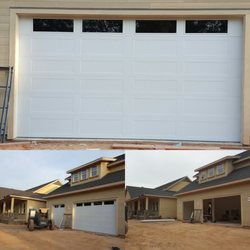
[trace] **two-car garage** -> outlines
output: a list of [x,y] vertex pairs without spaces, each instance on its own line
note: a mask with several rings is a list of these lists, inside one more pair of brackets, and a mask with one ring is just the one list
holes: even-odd
[[81,18],[54,19],[20,18],[17,59],[18,61],[16,127],[16,138],[100,138],[133,139],[190,140],[236,142],[240,142],[241,130],[242,54],[242,19],[189,19],[167,18],[163,20],[89,20]]

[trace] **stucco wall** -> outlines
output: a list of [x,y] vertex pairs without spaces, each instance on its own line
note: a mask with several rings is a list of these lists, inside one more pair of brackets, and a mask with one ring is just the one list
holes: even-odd
[[159,214],[160,214],[162,218],[176,218],[177,214],[176,209],[177,203],[176,199],[161,198],[159,204]]
[[240,195],[241,197],[241,208],[242,222],[242,226],[250,226],[250,199],[249,202],[250,196],[250,183],[244,183],[246,184],[231,185],[233,186],[222,187],[215,189],[204,191],[202,192],[178,196],[177,203],[177,219],[182,220],[183,220],[183,202],[186,201],[194,201],[194,208],[197,209],[203,209],[203,199],[219,198],[220,197],[231,196]]
[[74,203],[81,202],[88,202],[102,200],[116,200],[117,209],[116,213],[117,225],[116,224],[117,231],[117,235],[124,235],[125,233],[125,199],[124,186],[120,186],[115,188],[109,189],[105,189],[93,192],[87,192],[54,198],[49,198],[47,202],[47,206],[50,210],[50,215],[52,219],[53,217],[53,205],[60,204],[65,204],[65,214],[72,215],[73,211],[73,207]]

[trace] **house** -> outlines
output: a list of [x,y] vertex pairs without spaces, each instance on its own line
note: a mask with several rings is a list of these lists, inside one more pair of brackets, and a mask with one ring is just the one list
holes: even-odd
[[250,22],[249,1],[243,0],[226,1],[192,0],[175,1],[171,0],[160,1],[152,0],[143,1],[139,0],[121,2],[105,0],[93,1],[45,0],[29,1],[6,0],[0,2],[0,66],[14,66],[14,80],[8,125],[8,138],[65,138],[182,140],[250,144]]
[[250,151],[246,151],[242,153],[234,156],[228,156],[210,163],[195,170],[197,173],[193,182],[189,184],[176,193],[177,201],[177,218],[180,220],[188,220],[194,210],[199,214],[197,220],[204,222],[210,221],[211,222],[236,223],[242,226],[250,226]]
[[63,185],[59,180],[54,180],[49,182],[32,188],[27,190],[20,190],[9,188],[0,187],[0,222],[13,223],[24,223],[28,221],[28,215],[29,209],[33,208],[37,208],[37,209],[46,207],[46,201],[43,197]]
[[69,175],[66,179],[67,183],[61,187],[46,196],[47,206],[50,210],[50,216],[58,227],[68,227],[74,229],[114,235],[125,235],[125,197],[124,193],[125,177],[125,154],[117,157],[102,157],[67,171]]
[[178,191],[190,183],[191,181],[187,176],[183,177],[155,188],[149,188],[129,186],[126,187],[126,202],[128,209],[128,217],[131,218],[145,219],[162,218],[176,218],[177,216],[176,208],[177,200],[175,196],[176,192]]

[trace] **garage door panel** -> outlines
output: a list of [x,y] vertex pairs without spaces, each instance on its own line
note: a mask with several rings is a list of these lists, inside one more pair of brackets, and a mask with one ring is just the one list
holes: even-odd
[[82,118],[84,119],[80,119],[79,125],[80,131],[80,136],[88,138],[94,137],[105,138],[117,138],[117,136],[123,136],[123,123],[121,119],[116,119],[112,118],[108,119],[94,118],[93,119],[87,118]]
[[140,79],[133,81],[133,91],[135,96],[139,96],[142,94],[152,94],[169,95],[176,94],[178,90],[178,85],[177,81],[171,80],[164,80],[146,79]]
[[123,109],[123,100],[119,98],[105,97],[107,98],[99,97],[91,97],[93,98],[87,97],[89,98],[81,99],[81,112],[95,113],[99,114],[100,113],[122,113]]
[[95,60],[97,61],[92,60],[92,61],[85,62],[87,61],[82,61],[81,65],[82,63],[81,69],[82,73],[89,73],[110,75],[119,74],[123,74],[124,70],[124,68],[123,61],[119,61]]
[[[32,56],[46,57],[49,58],[53,59],[53,57],[58,56],[65,56],[74,57],[78,55],[79,54],[78,47],[78,41],[74,39],[67,39],[60,37],[53,37],[53,40],[52,38],[48,40],[47,38],[36,38],[31,40],[32,47]],[[41,52],[42,50],[42,54],[41,56]]]
[[117,79],[105,79],[99,78],[101,79],[85,79],[81,80],[81,87],[80,85],[81,92],[88,94],[90,93],[94,93],[101,94],[99,93],[106,94],[122,94],[123,90],[123,85],[125,84],[124,80],[119,78]]
[[91,56],[102,57],[112,56],[115,57],[121,57],[125,55],[125,51],[124,46],[121,46],[121,39],[110,38],[108,39],[97,39],[99,40],[91,39],[85,39],[87,40],[80,42],[82,43],[81,47],[82,55],[84,56],[88,56],[93,57]]
[[206,56],[207,57],[219,58],[227,56],[227,51],[228,53],[227,46],[227,40],[210,40],[208,44],[208,41],[204,39],[199,39],[201,40],[194,39],[196,40],[189,40],[185,41],[183,50],[184,56],[188,57],[192,56],[197,58]]
[[167,57],[165,58],[173,57],[177,55],[177,39],[171,40],[165,39],[161,39],[157,40],[148,38],[150,39],[146,39],[142,40],[136,39],[134,43],[134,55],[136,58],[141,57],[146,58],[150,58],[154,57],[158,58]]
[[143,60],[145,61],[136,61],[134,64],[134,74],[153,75],[172,75],[177,74],[177,64],[176,62],[160,61],[149,61]]
[[31,91],[38,92],[47,92],[47,94],[46,95],[51,92],[57,93],[59,92],[68,93],[72,91],[72,89],[76,89],[75,84],[71,84],[76,80],[74,78],[70,78],[66,79],[65,77],[61,78],[55,77],[49,77],[39,76],[35,77],[34,75],[31,80]]
[[32,73],[50,73],[54,74],[57,73],[64,74],[68,74],[76,72],[77,66],[77,62],[68,60],[64,61],[58,60],[47,60],[39,59],[41,60],[36,59],[38,60],[34,60],[31,62],[32,66]]
[[30,112],[34,112],[36,113],[40,112],[51,113],[68,113],[66,112],[72,113],[73,111],[74,106],[74,102],[73,98],[61,97],[62,98],[54,97],[46,97],[48,98],[40,97],[32,97],[34,98],[30,98]]

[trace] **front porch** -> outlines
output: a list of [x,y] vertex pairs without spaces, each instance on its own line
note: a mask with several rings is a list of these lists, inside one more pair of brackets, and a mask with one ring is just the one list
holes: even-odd
[[0,201],[0,222],[10,224],[24,224],[26,221],[26,216],[27,200],[20,199],[12,197],[7,197]]
[[147,197],[143,196],[141,197],[127,202],[128,210],[128,218],[131,219],[133,218],[138,219],[160,219],[161,217],[159,213],[159,198],[151,197]]

